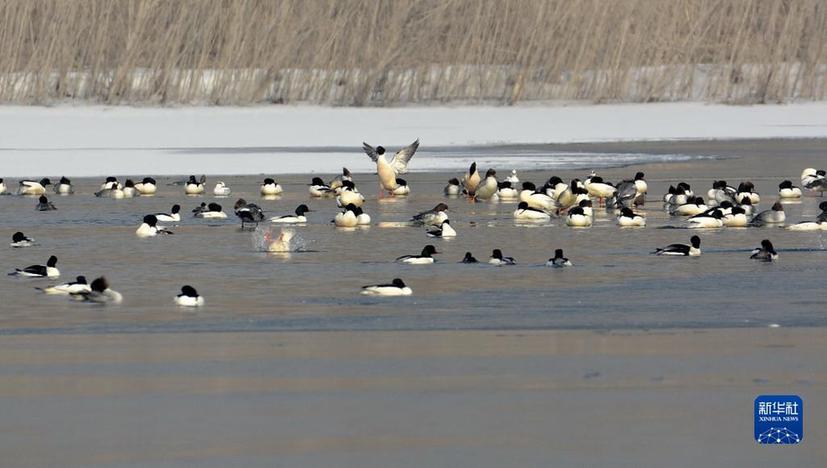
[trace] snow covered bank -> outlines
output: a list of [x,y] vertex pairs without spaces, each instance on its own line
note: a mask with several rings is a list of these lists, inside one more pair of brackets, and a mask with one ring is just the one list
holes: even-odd
[[[168,174],[212,172],[219,173],[248,173],[273,172],[273,167],[289,167],[289,172],[336,171],[343,161],[340,156],[328,162],[323,155],[305,152],[270,151],[266,148],[316,148],[315,153],[348,155],[347,160],[362,158],[359,147],[362,141],[396,148],[420,137],[422,144],[417,160],[424,162],[428,156],[428,147],[490,145],[512,143],[553,143],[681,139],[800,138],[827,137],[827,103],[751,106],[733,106],[682,103],[581,106],[548,106],[424,108],[335,108],[282,106],[238,108],[215,107],[193,108],[59,107],[0,107],[0,178],[44,174],[99,175],[107,173]],[[209,161],[209,172],[201,166]],[[206,148],[225,148],[229,150],[210,150]]]

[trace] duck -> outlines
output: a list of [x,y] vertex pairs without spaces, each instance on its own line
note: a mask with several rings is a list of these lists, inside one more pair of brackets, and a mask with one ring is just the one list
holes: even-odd
[[690,238],[690,244],[671,244],[665,247],[656,249],[653,254],[661,256],[701,256],[700,239],[696,234]]
[[8,190],[3,178],[0,178],[0,195],[6,195]]
[[563,193],[569,186],[568,184],[564,183],[560,177],[556,176],[551,176],[544,185],[543,190],[546,194],[556,201],[559,194]]
[[389,297],[396,296],[410,296],[412,292],[411,288],[406,285],[401,278],[394,278],[390,284],[386,284],[366,285],[361,288],[361,295],[374,296],[385,296]]
[[434,246],[429,244],[425,246],[419,255],[406,255],[397,257],[395,261],[399,263],[412,264],[431,264],[435,262],[435,259],[431,256],[439,253]]
[[105,180],[100,186],[100,190],[108,190],[112,189],[115,185],[119,185],[117,178],[113,176],[108,176]]
[[371,217],[366,213],[365,213],[361,207],[357,207],[354,211],[356,218],[358,226],[365,226],[370,225],[371,221]]
[[646,221],[645,217],[641,215],[636,213],[630,208],[625,207],[621,209],[620,215],[617,218],[617,222],[619,226],[624,227],[643,227],[646,225]]
[[448,219],[448,214],[449,208],[446,204],[441,202],[436,205],[432,209],[421,212],[411,217],[410,223],[415,226],[429,226],[433,225],[438,226]]
[[474,257],[470,251],[466,252],[463,258],[460,262],[465,264],[478,263],[478,260]]
[[90,286],[90,291],[86,292],[70,293],[70,296],[76,300],[86,302],[102,304],[120,304],[124,297],[118,292],[111,289],[108,282],[104,276],[94,279]]
[[569,210],[568,214],[566,217],[566,225],[572,227],[588,227],[592,226],[593,221],[592,217],[587,215],[582,207],[578,206]]
[[481,178],[477,168],[476,162],[472,162],[469,168],[468,172],[463,178],[464,193],[470,197],[474,197],[476,193],[477,188],[481,182]]
[[158,227],[157,224],[158,220],[156,216],[151,214],[144,216],[142,223],[135,232],[137,236],[143,238],[156,236],[160,234],[172,234],[174,233],[164,228]]
[[95,192],[95,196],[100,198],[124,199],[124,193],[119,183],[118,182],[114,182],[110,184],[108,183],[102,184],[107,186],[107,188],[103,188],[99,191]]
[[800,188],[794,186],[790,180],[783,180],[779,185],[779,198],[784,199],[796,199],[801,198],[802,192]]
[[823,197],[823,193],[827,190],[827,173],[823,170],[818,170],[813,178],[805,184],[803,184],[804,188],[810,191],[815,192],[819,192]]
[[551,258],[546,262],[546,266],[551,267],[569,267],[573,265],[568,258],[564,257],[563,249],[556,249],[554,257]]
[[513,257],[504,257],[500,249],[494,249],[488,263],[492,265],[499,266],[510,265],[514,265],[517,263]]
[[508,182],[512,184],[518,184],[521,180],[518,178],[516,169],[513,169],[508,177],[506,177],[505,182]]
[[719,228],[724,226],[723,221],[723,215],[722,211],[718,209],[714,209],[711,213],[707,214],[705,213],[693,216],[687,220],[689,228]]
[[12,242],[10,243],[10,247],[15,248],[21,248],[30,247],[36,245],[35,240],[24,235],[23,233],[18,231],[13,234],[12,238]]
[[527,203],[529,207],[550,212],[557,208],[558,204],[555,200],[544,192],[539,192],[534,184],[530,182],[523,182],[522,189],[519,194],[519,201]]
[[243,198],[239,198],[234,206],[234,212],[241,221],[242,223],[242,229],[244,228],[246,223],[252,223],[256,225],[260,222],[264,220],[265,217],[263,212],[259,206],[253,203],[247,203]]
[[277,217],[270,218],[270,222],[274,223],[287,224],[293,224],[306,223],[307,219],[305,215],[306,213],[311,211],[308,206],[304,204],[300,204],[295,210],[293,215],[285,215]]
[[446,219],[447,220],[443,221],[439,227],[434,226],[426,232],[427,237],[446,238],[452,238],[457,236],[457,234],[450,224],[450,221]]
[[135,188],[140,195],[145,196],[154,195],[157,190],[157,183],[155,179],[151,177],[144,177],[141,182],[135,184]]
[[176,305],[184,307],[201,307],[205,304],[204,298],[197,293],[196,289],[189,285],[186,285],[181,288],[181,292],[175,297],[174,301]]
[[405,179],[400,178],[396,178],[396,183],[397,185],[395,189],[391,192],[393,196],[406,196],[410,194],[410,187]]
[[206,176],[204,175],[201,176],[200,180],[196,180],[195,175],[190,175],[185,185],[185,194],[190,195],[199,195],[204,193],[205,189]]
[[802,171],[800,181],[801,179],[801,185],[805,188],[813,182],[817,180],[825,178],[825,174],[827,174],[827,172],[817,170],[813,168],[807,168]]
[[59,295],[78,294],[84,292],[90,292],[91,289],[85,277],[81,275],[76,277],[75,281],[54,285],[44,288],[34,288],[46,294],[53,295]]
[[215,186],[213,190],[214,196],[219,197],[226,197],[230,195],[232,191],[230,187],[226,185],[224,181],[218,181]]
[[761,246],[756,248],[751,252],[750,259],[752,259],[764,262],[770,262],[774,261],[778,259],[778,254],[775,250],[770,240],[765,239],[761,241]]
[[827,230],[827,221],[806,221],[791,225],[786,227],[787,230],[796,231],[816,231]]
[[748,198],[753,205],[760,203],[760,198],[759,194],[754,191],[754,184],[748,181],[740,183],[735,196],[736,202],[741,203]]
[[227,217],[226,213],[224,213],[221,205],[216,203],[209,203],[206,207],[199,209],[193,216],[204,219],[226,219]]
[[514,220],[527,221],[549,221],[551,217],[546,211],[531,207],[530,207],[528,203],[523,201],[518,204],[517,208],[513,213]]
[[448,180],[448,184],[444,187],[443,191],[444,195],[449,196],[459,196],[461,189],[459,180],[456,178],[452,178]]
[[44,178],[39,181],[25,180],[19,181],[18,191],[18,195],[43,195],[46,191],[45,186],[52,185],[50,180],[48,178]]
[[498,181],[496,177],[496,171],[493,169],[488,169],[486,173],[485,177],[477,187],[475,194],[475,199],[481,201],[486,201],[490,200],[497,195],[498,187]]
[[33,278],[56,278],[60,276],[60,273],[56,266],[58,258],[53,255],[49,257],[45,266],[41,265],[32,265],[21,269],[17,269],[13,272],[9,273],[10,276],[26,277]]
[[63,175],[58,183],[53,186],[54,191],[56,194],[65,195],[71,194],[74,192],[73,187],[70,180]]
[[603,202],[608,199],[614,196],[617,191],[616,187],[609,183],[604,181],[599,175],[586,179],[585,185],[589,195],[598,199],[599,202]]
[[719,180],[713,182],[712,188],[707,193],[707,206],[717,206],[725,202],[733,204],[737,203],[736,199],[737,189],[728,185],[725,180]]
[[279,195],[284,191],[281,185],[275,182],[275,180],[271,178],[265,178],[263,182],[260,186],[260,194],[264,196],[272,196]]
[[358,225],[357,215],[356,210],[359,208],[353,204],[348,204],[343,211],[337,214],[334,219],[334,223],[336,227],[354,227]]
[[674,216],[694,216],[702,213],[709,208],[701,197],[693,197],[684,204],[675,206],[670,210],[670,214]]
[[310,196],[318,198],[330,196],[333,192],[330,186],[323,181],[320,177],[314,177],[308,187],[308,189]]
[[403,174],[407,172],[407,165],[416,152],[419,146],[419,138],[413,142],[413,143],[397,152],[390,162],[385,159],[385,148],[379,145],[375,148],[363,141],[363,149],[368,156],[376,163],[377,173],[381,188],[392,194],[398,185],[396,180],[398,175]]
[[139,194],[135,188],[134,181],[130,179],[126,179],[124,186],[122,189],[123,194],[123,198],[132,198]]
[[327,185],[329,186],[331,190],[337,193],[338,189],[341,188],[344,181],[353,181],[352,176],[350,171],[345,167],[342,168],[342,173],[333,178]]
[[57,210],[53,203],[51,203],[45,195],[41,195],[38,200],[38,204],[36,206],[36,211],[48,211]]
[[636,187],[638,195],[635,200],[635,204],[640,206],[644,205],[645,201],[645,196],[648,192],[648,185],[645,179],[645,172],[636,172],[634,179],[634,183]]
[[513,200],[518,199],[519,193],[516,189],[512,187],[512,183],[508,181],[503,181],[498,184],[497,198],[504,200]]
[[364,196],[360,193],[358,191],[352,181],[345,180],[341,183],[343,184],[336,199],[337,206],[343,207],[351,204],[360,207],[364,204],[365,200]]
[[159,222],[180,222],[181,219],[180,214],[180,205],[176,204],[171,207],[170,213],[155,213],[154,215]]
[[291,252],[293,249],[291,245],[291,241],[295,236],[295,231],[291,229],[282,228],[276,239],[272,240],[269,232],[265,234],[265,240],[267,244],[267,252],[284,253]]
[[[578,179],[574,179],[563,189],[555,188],[555,193],[556,197],[554,198],[548,197],[561,209],[566,209],[572,206],[575,206],[578,201],[578,197],[581,195],[588,195],[588,191],[580,187],[580,182]],[[521,199],[523,198],[522,195],[525,191],[525,183],[524,185],[524,189],[521,193]]]
[[730,214],[725,214],[722,220],[724,227],[746,227],[749,221],[745,211],[741,206],[737,206],[732,208]]
[[772,206],[770,210],[766,210],[759,213],[753,217],[750,223],[753,226],[763,226],[769,224],[782,224],[785,222],[786,218],[783,206],[780,202],[776,201]]
[[741,208],[742,208],[747,216],[752,216],[754,213],[754,207],[752,203],[749,199],[745,199],[744,198],[743,203],[736,205]]
[[817,221],[827,221],[827,201],[824,201],[819,204],[819,208],[822,212],[816,217]]

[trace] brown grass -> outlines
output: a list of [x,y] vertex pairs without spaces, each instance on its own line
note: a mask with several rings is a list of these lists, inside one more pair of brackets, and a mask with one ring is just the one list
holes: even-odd
[[395,105],[412,103],[477,102],[509,104],[536,100],[649,101],[701,100],[742,103],[824,99],[827,86],[827,3],[820,0],[255,0],[5,0],[0,3],[0,101],[14,103],[46,103],[70,99],[119,104],[162,103],[243,104],[269,102],[307,102],[338,105]]

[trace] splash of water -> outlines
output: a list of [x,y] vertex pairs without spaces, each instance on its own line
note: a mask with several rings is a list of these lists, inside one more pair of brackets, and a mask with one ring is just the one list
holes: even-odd
[[252,240],[254,249],[258,251],[269,252],[282,252],[282,253],[303,251],[306,247],[306,242],[293,228],[283,228],[270,225],[260,224],[252,234]]

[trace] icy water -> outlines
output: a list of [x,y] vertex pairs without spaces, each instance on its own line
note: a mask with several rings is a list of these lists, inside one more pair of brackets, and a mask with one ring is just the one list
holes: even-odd
[[[753,180],[763,199],[759,209],[768,209],[774,200],[779,182],[787,177],[797,183],[803,167],[823,167],[823,141],[712,142],[512,147],[487,149],[480,161],[482,171],[493,162],[501,178],[520,166],[519,178],[540,184],[551,175],[582,178],[611,151],[640,155],[633,165],[599,169],[604,178],[614,181],[632,176],[638,170],[646,171],[649,187],[646,229],[619,229],[612,216],[598,209],[592,229],[571,229],[560,218],[544,225],[519,225],[511,217],[516,203],[474,203],[441,195],[446,181],[462,172],[413,172],[405,176],[414,191],[410,197],[378,201],[375,175],[357,174],[354,181],[368,199],[364,210],[373,217],[374,226],[355,230],[336,229],[330,222],[337,211],[333,199],[313,199],[307,194],[308,175],[274,176],[285,189],[284,196],[269,200],[257,194],[262,176],[209,176],[207,196],[185,196],[182,187],[165,185],[176,178],[160,178],[157,196],[120,200],[94,198],[101,178],[75,179],[76,193],[70,196],[51,196],[59,211],[35,212],[35,197],[0,196],[0,233],[7,243],[17,229],[37,239],[40,246],[26,249],[4,248],[0,261],[4,270],[44,263],[50,254],[58,255],[62,282],[83,273],[90,280],[104,274],[125,299],[122,305],[101,308],[35,292],[52,280],[24,280],[4,276],[0,281],[0,333],[251,331],[280,330],[387,330],[730,327],[825,326],[823,270],[827,256],[822,233],[791,232],[776,228],[725,229],[694,232],[683,228],[683,220],[664,213],[660,200],[669,184],[684,180],[704,196],[713,179],[724,178],[734,186],[741,180]],[[298,204],[307,203],[313,209],[307,225],[295,227],[305,250],[284,255],[263,253],[255,247],[256,234],[240,230],[231,208],[238,196],[260,204],[268,216],[291,213]],[[428,239],[424,228],[404,227],[383,228],[375,224],[402,220],[445,201],[458,237],[452,240]],[[173,236],[139,239],[133,234],[143,214],[168,211],[177,202],[185,213]],[[404,298],[368,298],[358,295],[362,285],[389,281],[399,276],[415,290],[413,296]],[[648,254],[657,246],[686,241],[694,233],[701,235],[703,254],[700,258],[660,258]],[[508,267],[458,264],[466,250],[484,262],[495,247],[516,258],[519,265]],[[196,311],[173,306],[173,298],[183,284],[192,284],[206,298],[207,306]],[[806,196],[800,203],[785,204],[788,224],[815,217],[820,199]],[[429,242],[440,251],[435,265],[410,266],[393,263],[396,256],[418,253]],[[204,201],[221,203],[231,218],[216,222],[192,218],[190,210]],[[763,265],[749,260],[749,251],[767,237],[780,252],[780,262]],[[565,150],[599,155],[595,158],[569,161],[564,167],[539,154]],[[548,269],[542,264],[560,247],[576,266],[566,269]],[[215,199],[210,190],[221,179],[234,189],[231,197]],[[694,156],[675,160],[664,156],[670,153]],[[463,164],[474,155],[461,154]]]

